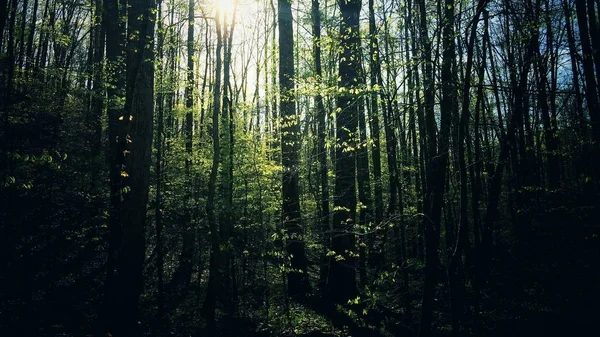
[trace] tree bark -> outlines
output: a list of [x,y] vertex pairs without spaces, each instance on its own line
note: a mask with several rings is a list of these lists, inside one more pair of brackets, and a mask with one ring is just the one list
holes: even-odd
[[583,68],[586,87],[585,95],[586,95],[588,110],[592,126],[592,130],[597,149],[600,143],[600,116],[597,85],[594,75],[594,61],[593,57],[594,53],[590,44],[586,5],[585,0],[575,0],[576,13],[578,24],[578,28],[580,36],[580,40],[583,56]]
[[8,0],[0,0],[0,38],[1,36],[0,40],[0,51],[4,50],[2,49],[3,45],[4,29],[6,24],[8,12]]
[[157,19],[157,36],[158,72],[157,87],[161,89],[157,93],[156,103],[157,107],[157,125],[156,138],[154,143],[156,150],[155,175],[156,175],[155,208],[156,251],[157,253],[156,268],[157,282],[157,296],[156,301],[157,305],[156,320],[156,329],[159,333],[164,330],[162,325],[165,312],[164,307],[165,302],[164,285],[164,242],[163,233],[164,229],[162,208],[163,206],[163,197],[162,193],[163,187],[163,166],[164,112],[165,106],[164,95],[162,91],[164,85],[165,71],[163,64],[165,35],[162,14],[162,0],[159,0],[157,6],[158,12]]
[[137,313],[139,296],[143,286],[143,266],[145,251],[145,235],[146,207],[148,199],[153,123],[154,99],[154,89],[153,41],[155,13],[153,0],[136,0],[130,2],[128,10],[128,25],[129,39],[127,49],[127,91],[123,118],[119,118],[119,150],[116,161],[122,169],[120,173],[121,179],[120,186],[123,192],[120,207],[120,244],[117,251],[114,280],[110,289],[112,308],[109,332],[116,336],[139,336]]
[[[458,230],[458,238],[450,258],[448,268],[448,276],[450,289],[452,312],[452,320],[453,334],[458,337],[461,333],[461,323],[463,314],[462,291],[462,287],[459,283],[457,271],[461,256],[463,250],[469,251],[468,242],[469,238],[468,229],[469,224],[468,217],[468,194],[467,167],[465,145],[468,140],[468,122],[470,118],[469,106],[470,102],[471,76],[473,68],[473,58],[477,31],[477,27],[481,13],[485,10],[486,0],[480,0],[477,5],[476,12],[470,27],[469,39],[467,47],[467,60],[462,97],[462,106],[459,124],[458,147],[458,158],[460,181],[460,220]],[[451,38],[453,41],[446,41],[444,59],[449,58],[454,62],[454,56],[453,28],[447,26],[454,23],[454,17],[452,1],[446,4],[447,25],[444,30],[445,39]],[[443,67],[442,72],[442,82],[446,83],[448,75],[452,78],[453,76],[446,73],[447,69]],[[456,91],[449,94],[449,100],[456,98]],[[443,106],[450,103],[442,101]],[[446,48],[449,48],[447,55]]]
[[291,269],[288,273],[288,294],[294,299],[303,300],[308,292],[307,260],[305,253],[304,232],[301,221],[299,187],[299,164],[300,130],[299,117],[296,113],[295,108],[296,100],[295,87],[293,22],[291,4],[288,0],[278,0],[278,7],[279,49],[279,75],[281,126],[281,143],[283,174],[282,189],[282,219],[287,238],[286,247]]
[[[188,10],[187,53],[187,64],[184,96],[186,112],[185,116],[183,133],[185,146],[185,178],[187,181],[187,186],[185,190],[185,196],[188,205],[194,205],[194,175],[192,174],[193,142],[194,106],[194,90],[195,86],[194,71],[195,44],[194,37],[195,21],[194,0],[188,0]],[[194,211],[190,206],[185,211],[182,223],[180,223],[182,236],[182,246],[178,266],[169,285],[170,290],[177,298],[189,285],[192,274],[196,243],[196,230],[193,217]]]
[[563,7],[565,19],[566,32],[569,50],[572,73],[573,89],[575,93],[576,111],[575,118],[577,122],[577,128],[581,137],[584,137],[584,127],[586,123],[583,110],[583,98],[581,94],[581,88],[579,80],[579,76],[575,38],[571,21],[571,9],[567,0],[563,0]]
[[218,9],[215,14],[216,30],[216,38],[215,81],[213,89],[212,137],[213,145],[213,158],[209,180],[206,209],[208,221],[210,225],[211,245],[211,251],[209,271],[209,277],[206,296],[203,309],[206,314],[208,335],[216,336],[216,307],[222,275],[220,263],[220,237],[218,220],[215,209],[216,189],[216,181],[219,168],[220,156],[219,127],[219,116],[221,109],[221,87],[222,49],[222,40],[220,16],[220,12]]
[[347,300],[355,297],[357,292],[354,260],[355,240],[353,231],[356,213],[356,167],[355,160],[358,107],[356,100],[356,96],[348,92],[357,88],[360,65],[357,61],[360,50],[359,19],[361,4],[361,0],[339,0],[338,2],[342,17],[340,28],[341,45],[343,49],[339,63],[339,73],[340,79],[338,86],[339,95],[336,109],[335,196],[333,224],[332,251],[336,254],[331,258],[329,276],[329,288],[332,299],[339,303],[346,303]]
[[[360,208],[359,219],[359,278],[361,287],[367,286],[366,246],[365,237],[369,231],[370,224],[372,223],[372,206],[371,187],[369,167],[368,144],[367,131],[364,103],[364,99],[360,96],[357,100],[358,107],[359,139],[356,159],[357,173],[358,192]],[[358,82],[361,88],[360,90],[364,90],[365,83],[363,71],[360,70]],[[362,56],[357,58],[362,64]]]
[[[325,286],[327,278],[328,269],[326,253],[326,250],[330,243],[330,238],[328,234],[331,229],[329,199],[330,198],[327,156],[326,137],[326,123],[327,115],[322,96],[319,90],[315,97],[315,103],[317,111],[317,121],[318,125],[317,130],[318,137],[317,142],[317,147],[319,162],[319,178],[321,190],[320,211],[321,225],[320,227],[323,250],[320,265],[320,276],[319,283],[321,289]],[[312,0],[313,39],[313,57],[315,65],[315,72],[319,83],[323,83],[323,78],[321,58],[321,18],[319,0]]]
[[434,113],[434,74],[433,69],[431,41],[428,35],[426,9],[425,0],[418,0],[420,18],[419,23],[422,46],[422,59],[424,63],[424,105],[426,137],[427,163],[426,168],[427,186],[424,198],[423,221],[425,236],[425,262],[421,317],[419,332],[419,337],[430,336],[431,330],[435,290],[437,282],[436,276],[438,265],[438,251],[441,222],[441,215],[445,185],[445,175],[448,159],[448,147],[451,115],[446,111],[442,110],[440,127],[439,144],[436,135],[436,123]]
[[[34,6],[32,10],[32,17],[30,25],[28,39],[27,43],[26,58],[25,68],[27,72],[30,70],[33,65],[34,56],[33,53],[33,43],[35,34],[37,19],[37,13],[39,4],[39,0],[34,0]],[[94,5],[95,3],[94,16],[96,17],[101,15],[102,7],[98,5],[102,1],[95,0]],[[98,24],[96,28],[97,31],[102,30],[102,25]],[[2,31],[0,28],[0,36],[2,36]],[[2,16],[0,12],[0,19]],[[102,51],[103,54],[103,48]]]
[[[538,98],[544,131],[544,138],[546,157],[547,181],[550,193],[555,193],[560,186],[560,163],[558,159],[558,147],[555,138],[555,131],[551,119],[547,88],[548,88],[547,67],[547,62],[542,55],[541,46],[536,38],[535,43],[537,44],[536,53],[536,62],[538,74]],[[547,27],[549,35],[551,27]],[[547,43],[551,46],[553,44]],[[551,50],[547,52],[553,52]]]
[[374,0],[369,0],[368,6],[369,12],[369,49],[371,94],[369,98],[370,108],[369,118],[371,129],[371,137],[372,143],[371,147],[374,184],[374,217],[372,223],[372,229],[373,233],[368,236],[369,258],[369,265],[374,266],[382,265],[383,257],[382,248],[377,239],[377,233],[384,214],[382,180],[381,157],[379,110],[379,104],[381,85],[381,68],[379,50],[379,40],[377,36],[377,31],[375,19]]
[[[121,227],[121,168],[117,159],[121,156],[119,146],[119,118],[124,115],[122,101],[124,97],[125,79],[125,65],[123,60],[125,52],[125,5],[117,0],[104,0],[104,9],[102,22],[105,26],[106,36],[110,36],[106,43],[106,72],[113,74],[106,79],[107,94],[108,136],[108,148],[106,153],[109,170],[110,193],[109,200],[108,249],[108,256],[106,265],[105,298],[103,305],[103,311],[100,317],[100,326],[111,328],[111,314],[114,306],[110,291],[113,287],[118,254],[122,236]],[[45,61],[45,57],[42,46],[41,67]]]

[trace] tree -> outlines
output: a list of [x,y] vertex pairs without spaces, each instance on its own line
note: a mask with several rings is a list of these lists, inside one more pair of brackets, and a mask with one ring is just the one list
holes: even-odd
[[[460,298],[462,292],[458,283],[457,270],[461,254],[470,250],[469,244],[468,195],[467,173],[465,144],[468,140],[468,121],[470,117],[469,107],[471,83],[471,75],[473,67],[474,50],[478,23],[481,12],[485,10],[486,1],[482,0],[478,2],[474,19],[471,24],[467,49],[467,59],[462,97],[462,106],[459,123],[458,146],[458,160],[460,179],[460,220],[458,228],[458,237],[449,262],[448,273],[453,311],[453,332],[457,337],[460,333],[463,307]],[[454,34],[452,26],[454,22],[454,9],[452,4],[446,3],[446,25],[444,31],[444,62],[442,72],[442,81],[446,83],[452,83],[455,57]],[[456,92],[448,84],[444,89],[442,105],[456,107]]]
[[[185,97],[185,104],[184,137],[186,157],[185,158],[185,173],[188,183],[185,193],[188,204],[194,204],[194,176],[191,171],[192,170],[193,148],[193,132],[195,100],[194,93],[195,84],[194,73],[195,43],[194,39],[195,19],[194,0],[188,0],[188,8],[187,51],[187,60],[186,79],[184,95]],[[196,230],[193,217],[194,209],[190,207],[186,211],[181,225],[182,237],[182,247],[178,267],[173,277],[169,286],[173,290],[173,294],[178,295],[187,288],[191,278],[196,245]]]
[[[137,324],[137,307],[143,284],[142,274],[145,249],[145,239],[144,234],[146,219],[146,206],[148,198],[153,123],[154,95],[153,85],[154,81],[153,49],[154,23],[155,17],[153,0],[140,0],[130,2],[127,21],[129,33],[127,49],[127,93],[123,116],[118,117],[119,135],[118,142],[119,150],[116,161],[122,169],[120,173],[122,194],[119,240],[120,245],[116,251],[115,276],[108,290],[111,300],[111,317],[108,321],[108,332],[113,331],[115,336],[135,336],[140,334]],[[140,32],[137,36],[131,32]]]
[[303,230],[301,222],[298,176],[299,165],[298,161],[300,128],[298,116],[295,111],[294,73],[293,26],[291,3],[287,0],[278,0],[278,7],[279,47],[280,47],[279,60],[280,103],[281,123],[281,143],[283,174],[282,191],[282,218],[287,237],[286,244],[291,269],[288,273],[288,293],[294,298],[301,299],[305,297],[308,289],[307,263],[303,235]]
[[355,240],[353,231],[356,214],[356,165],[355,160],[358,108],[357,95],[353,94],[355,90],[359,90],[360,56],[359,17],[361,6],[361,0],[339,0],[338,4],[341,12],[340,34],[342,50],[340,56],[338,90],[340,94],[337,101],[336,117],[335,166],[335,193],[332,242],[331,249],[334,253],[331,259],[329,274],[329,291],[334,301],[343,302],[355,297],[357,292],[354,266]]
[[[125,49],[125,20],[123,4],[113,0],[105,0],[103,22],[105,26],[106,36],[114,36],[115,38],[107,40],[106,46],[107,70],[114,74],[106,80],[107,89],[108,143],[107,160],[109,167],[109,182],[110,186],[109,197],[109,229],[108,248],[109,252],[106,267],[107,276],[105,282],[105,300],[101,326],[107,327],[112,318],[111,313],[113,305],[110,292],[113,287],[114,272],[116,267],[118,251],[121,237],[120,229],[121,217],[121,170],[118,159],[122,157],[119,146],[119,118],[124,115],[122,104],[123,92],[125,85],[125,70],[123,61]],[[118,18],[113,21],[109,18]]]
[[[373,91],[369,99],[370,107],[369,115],[370,119],[372,146],[371,149],[373,166],[374,184],[374,215],[373,224],[375,229],[379,229],[379,225],[383,219],[384,212],[383,207],[382,173],[381,162],[379,108],[379,91],[381,88],[381,71],[378,33],[376,28],[374,4],[374,0],[369,0],[368,6],[369,10],[369,39],[370,83]],[[380,265],[382,256],[381,247],[377,247],[376,238],[369,243],[370,250],[368,253],[371,265]]]
[[[8,11],[7,10],[8,4],[8,0],[1,0],[0,3],[0,36],[4,37],[4,30],[7,18]],[[2,50],[2,43],[4,39],[0,39],[0,50]]]
[[[431,40],[428,34],[425,0],[418,1],[420,18],[419,23],[422,46],[422,58],[425,70],[424,77],[424,107],[425,115],[427,163],[426,168],[427,190],[425,191],[423,211],[423,226],[425,230],[425,264],[421,316],[419,331],[419,337],[429,336],[431,332],[431,324],[433,313],[433,306],[436,284],[436,273],[438,266],[438,250],[445,183],[445,174],[447,167],[451,112],[445,108],[441,113],[439,141],[436,132],[436,122],[434,114],[434,85]],[[446,63],[452,61],[445,58]]]
[[[327,273],[327,264],[326,249],[329,245],[329,237],[327,233],[331,230],[330,225],[330,198],[329,183],[326,140],[326,130],[327,114],[322,95],[319,91],[315,97],[315,104],[317,109],[318,129],[318,143],[317,147],[319,162],[319,176],[321,191],[320,210],[322,243],[324,248],[322,259],[320,266],[320,278],[319,283],[322,288],[326,283]],[[320,82],[323,83],[323,75],[321,59],[321,20],[320,5],[318,0],[312,0],[311,14],[313,22],[313,57],[315,65],[315,74]]]
[[600,116],[598,116],[598,112],[599,108],[597,84],[594,75],[594,54],[590,41],[590,30],[594,31],[592,27],[588,27],[588,23],[592,24],[594,15],[592,7],[588,14],[588,9],[584,0],[576,0],[575,3],[576,13],[579,30],[580,40],[583,56],[583,73],[586,85],[586,89],[585,93],[589,110],[589,114],[593,133],[596,144],[600,144]]
[[213,88],[212,134],[213,148],[212,162],[209,180],[206,208],[207,217],[210,225],[211,246],[209,268],[209,277],[206,296],[203,309],[207,320],[208,330],[212,335],[216,334],[216,316],[217,301],[220,290],[220,284],[222,277],[222,272],[220,264],[220,237],[218,219],[215,211],[216,203],[216,187],[220,156],[219,133],[219,116],[221,108],[221,94],[222,40],[220,16],[220,12],[218,9],[215,14],[216,33],[217,37],[216,46],[215,82]]

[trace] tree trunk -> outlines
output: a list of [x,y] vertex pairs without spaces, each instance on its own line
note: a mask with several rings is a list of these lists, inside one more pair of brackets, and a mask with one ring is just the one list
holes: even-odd
[[[368,144],[366,120],[365,113],[364,102],[364,98],[358,98],[357,102],[358,106],[359,139],[356,159],[357,172],[358,192],[360,208],[359,219],[359,276],[360,284],[363,288],[367,285],[366,246],[365,237],[369,229],[369,224],[372,223],[372,207],[371,188],[369,168]],[[358,84],[364,86],[365,84],[364,75],[361,70],[359,75]],[[362,64],[362,56],[356,57]]]
[[203,309],[205,313],[207,322],[208,335],[216,336],[216,310],[217,298],[220,291],[220,284],[222,276],[220,262],[220,239],[219,226],[215,209],[216,189],[216,183],[220,159],[219,124],[219,116],[221,109],[221,92],[222,40],[220,16],[220,12],[218,9],[215,15],[217,40],[216,45],[215,76],[215,82],[213,90],[212,138],[213,142],[213,160],[209,179],[207,201],[206,207],[207,217],[210,225],[211,245],[211,251],[209,271],[209,277],[206,296]]
[[552,194],[558,192],[556,191],[560,186],[560,163],[558,159],[558,147],[555,138],[555,131],[551,121],[550,110],[547,90],[548,86],[547,69],[546,61],[543,57],[540,45],[536,38],[537,49],[536,47],[536,61],[538,73],[538,98],[544,130],[544,138],[546,157],[547,177],[549,192]]
[[293,22],[291,4],[288,0],[278,0],[278,7],[279,46],[280,50],[279,57],[280,108],[281,116],[281,143],[283,174],[282,189],[282,219],[287,238],[286,242],[291,269],[288,273],[288,293],[293,299],[303,300],[308,290],[307,262],[305,253],[304,232],[301,221],[299,190],[299,166],[300,130],[299,117],[296,113],[295,108],[296,99],[294,77],[294,63]]
[[[102,21],[102,13],[104,8],[101,0],[94,0],[94,18],[95,28],[93,31],[94,35],[90,38],[93,40],[93,56],[91,69],[93,73],[93,87],[91,105],[91,113],[90,117],[92,126],[94,131],[94,135],[92,141],[92,151],[94,155],[100,156],[102,153],[102,115],[105,105],[105,73],[104,53],[105,49],[105,26]],[[32,66],[33,58],[33,51],[28,51],[28,56],[27,67]],[[30,36],[30,43],[33,44],[33,36]],[[94,186],[100,182],[93,182]]]
[[[453,334],[458,337],[461,333],[461,322],[463,313],[462,294],[462,285],[459,284],[457,269],[462,255],[462,250],[469,251],[468,242],[469,237],[468,230],[468,197],[467,166],[465,150],[465,144],[468,140],[468,129],[471,81],[471,75],[473,68],[473,58],[477,31],[477,27],[481,13],[485,10],[486,0],[479,0],[474,18],[471,24],[467,49],[467,60],[462,97],[462,106],[459,124],[458,147],[458,158],[460,181],[460,220],[458,230],[458,238],[449,261],[448,270],[452,311],[452,320]],[[451,39],[451,41],[446,41],[444,59],[449,58],[454,61],[454,37],[453,28],[449,25],[454,23],[454,16],[452,2],[446,4],[447,25],[444,30],[445,39]],[[443,67],[442,74],[442,83],[453,83],[451,72],[447,73],[448,69]],[[449,94],[449,99],[456,99],[456,91]],[[442,101],[443,106],[450,103]],[[449,48],[447,55],[446,48]],[[450,75],[450,79],[446,77]]]
[[222,92],[221,127],[220,131],[221,159],[220,191],[223,203],[221,211],[219,212],[220,234],[220,241],[227,244],[221,253],[221,263],[223,270],[223,295],[222,299],[226,315],[230,318],[235,314],[235,308],[237,300],[233,294],[235,278],[235,270],[231,267],[235,257],[233,253],[234,249],[233,247],[234,225],[235,214],[233,206],[233,148],[234,144],[233,133],[234,121],[232,117],[233,106],[231,97],[232,93],[230,83],[232,53],[231,52],[237,9],[237,1],[235,1],[231,20],[231,26],[228,25],[227,12],[223,16],[223,37],[224,41],[223,60],[223,77]]
[[[125,71],[123,62],[125,38],[125,10],[118,0],[104,0],[104,13],[102,22],[105,26],[106,36],[112,37],[106,40],[106,66],[107,72],[113,74],[106,79],[107,97],[108,135],[108,148],[106,152],[109,169],[110,192],[109,201],[108,247],[107,274],[105,282],[105,300],[103,304],[103,312],[100,316],[102,327],[111,327],[113,306],[110,291],[113,287],[119,248],[121,244],[121,169],[117,159],[120,155],[119,143],[119,118],[124,115],[122,101],[124,96],[125,78]],[[42,65],[45,58],[43,54],[41,58]]]
[[[460,299],[460,287],[457,272],[458,263],[461,255],[463,233],[468,226],[468,217],[467,178],[465,152],[465,137],[467,130],[467,124],[469,116],[469,104],[470,78],[476,29],[478,21],[478,12],[475,18],[471,23],[472,28],[470,32],[469,46],[467,48],[467,69],[465,74],[460,121],[458,127],[458,162],[460,181],[460,203],[459,232],[456,246],[446,247],[450,250],[448,261],[448,279],[451,304],[451,315],[452,331],[454,336],[459,336],[462,311],[462,303]],[[442,89],[442,95],[441,106],[442,112],[453,116],[458,113],[456,109],[458,99],[457,92],[453,83],[457,83],[455,58],[454,1],[446,0],[444,6],[443,45],[443,60],[441,73]],[[452,227],[453,223],[448,225]]]
[[[137,313],[139,296],[143,286],[143,266],[145,250],[145,235],[146,209],[148,197],[153,125],[154,93],[153,87],[154,83],[153,44],[155,12],[153,0],[137,0],[130,3],[128,10],[128,24],[129,38],[127,52],[127,91],[123,118],[119,118],[119,150],[116,161],[122,169],[120,173],[121,179],[122,197],[120,223],[120,245],[117,251],[114,280],[109,290],[112,299],[111,318],[109,325],[114,336],[139,336]],[[139,34],[130,34],[133,32],[142,32]]]
[[357,87],[356,79],[359,75],[360,65],[355,60],[359,59],[360,50],[359,19],[361,4],[361,0],[338,0],[342,16],[340,31],[341,45],[343,49],[339,63],[339,77],[338,88],[341,93],[338,99],[336,112],[335,203],[333,226],[332,251],[336,254],[331,258],[329,276],[329,289],[333,300],[340,303],[346,303],[347,300],[355,297],[357,292],[356,285],[354,259],[353,254],[355,249],[354,226],[356,211],[356,167],[355,160],[358,107],[356,101],[356,96],[348,93]]
[[155,173],[156,177],[155,206],[155,214],[156,246],[157,258],[156,262],[157,270],[157,294],[156,301],[157,305],[156,320],[156,330],[159,332],[163,331],[164,306],[165,302],[164,291],[164,244],[163,233],[164,229],[162,212],[163,202],[162,198],[163,178],[163,146],[164,124],[164,110],[165,106],[164,97],[162,90],[164,84],[165,74],[163,65],[165,36],[164,27],[164,22],[162,16],[162,0],[159,0],[157,6],[158,12],[157,19],[157,35],[158,39],[157,44],[157,53],[159,58],[158,65],[158,72],[157,87],[161,89],[157,93],[157,127],[155,144],[156,152]]
[[[391,71],[388,71],[387,80],[389,87],[387,93],[383,95],[385,108],[383,115],[384,128],[385,132],[387,160],[389,180],[388,186],[389,198],[387,213],[387,217],[392,223],[394,238],[393,242],[394,246],[394,261],[398,267],[401,265],[401,248],[400,227],[403,225],[397,216],[400,200],[398,156],[397,137],[394,125],[395,118],[394,97],[396,88],[394,77]],[[386,57],[385,62],[391,65],[391,59],[389,55],[393,54],[393,50],[390,51],[390,43],[389,39],[384,39],[384,50]],[[384,11],[384,34],[389,35],[389,27],[388,20]],[[386,234],[384,234],[383,247],[387,240]]]
[[[32,10],[32,18],[31,20],[27,44],[26,59],[26,63],[25,65],[27,73],[33,65],[34,56],[33,53],[33,43],[34,39],[37,20],[37,15],[39,0],[34,0],[34,6]],[[101,11],[102,7],[98,5],[101,3],[100,0],[95,0],[95,10],[94,16],[97,17],[101,15]],[[98,24],[96,28],[97,31],[102,30],[102,25]],[[3,15],[0,12],[0,21]],[[4,36],[1,34],[2,30],[0,30],[0,36]],[[1,3],[0,6],[4,6]],[[102,48],[102,53],[104,51]]]
[[425,67],[424,78],[424,104],[426,136],[427,162],[426,168],[427,186],[426,193],[424,197],[423,222],[425,237],[425,262],[421,317],[419,332],[419,337],[430,336],[431,330],[435,290],[437,282],[436,277],[438,265],[438,251],[441,222],[441,215],[445,185],[445,175],[448,158],[448,147],[451,115],[446,111],[442,110],[440,127],[439,144],[436,135],[436,123],[434,113],[434,80],[431,41],[428,36],[425,0],[418,0],[420,19],[419,25],[421,34],[422,50],[422,59]]
[[[597,17],[599,12],[595,7],[594,0],[587,0],[587,10],[589,26],[589,31],[592,49],[592,54],[591,56],[594,62],[596,73],[596,83],[598,87],[600,84],[600,33],[597,21]],[[600,90],[597,86],[598,95],[600,95]]]
[[19,49],[18,66],[19,70],[23,69],[25,58],[25,45],[24,45],[26,38],[25,39],[26,29],[27,15],[29,0],[23,0],[22,5],[21,28],[19,43]]
[[572,73],[573,89],[575,93],[575,103],[577,127],[580,137],[584,137],[584,127],[586,123],[583,110],[583,98],[581,94],[581,88],[579,80],[579,75],[577,57],[577,50],[571,20],[571,9],[569,6],[568,0],[563,0],[563,7],[565,18],[566,32],[569,50]]
[[379,102],[381,86],[381,68],[379,52],[379,41],[377,37],[377,31],[375,19],[374,0],[369,0],[369,45],[370,75],[370,81],[372,92],[369,98],[370,108],[369,121],[370,119],[372,145],[371,147],[374,183],[374,217],[372,222],[373,226],[372,229],[373,233],[368,235],[369,261],[369,266],[379,266],[383,264],[383,248],[379,245],[377,232],[380,224],[383,219],[384,210],[383,201],[382,178],[380,141]]
[[[185,158],[185,178],[187,181],[187,186],[185,192],[185,196],[188,205],[194,205],[194,177],[192,173],[193,141],[194,105],[194,90],[195,86],[194,73],[194,60],[195,44],[194,39],[195,17],[194,10],[195,0],[188,0],[188,7],[187,63],[185,89],[184,94],[186,111],[184,123],[184,137],[186,157]],[[182,246],[178,266],[169,285],[170,290],[177,297],[184,293],[190,282],[192,274],[196,243],[196,231],[193,217],[194,211],[191,207],[187,207],[181,225],[182,241]]]
[[[503,177],[504,170],[511,151],[513,151],[516,140],[516,131],[519,126],[524,110],[522,107],[523,103],[523,96],[521,91],[515,91],[514,104],[515,108],[509,119],[505,136],[500,140],[500,151],[494,172],[490,180],[487,207],[483,222],[481,241],[481,251],[477,253],[477,257],[475,263],[475,276],[473,284],[476,300],[478,301],[486,279],[490,261],[492,257],[492,252],[493,226],[495,221],[501,194]],[[524,63],[521,72],[519,80],[521,84],[526,83],[535,50],[533,43],[529,43],[523,60]],[[475,310],[477,317],[479,304],[476,302]],[[493,58],[492,54],[489,58]]]
[[[319,281],[320,289],[325,286],[327,278],[327,263],[326,250],[330,243],[328,232],[332,229],[330,228],[329,185],[326,140],[326,123],[327,115],[322,96],[319,91],[315,97],[315,103],[317,111],[318,134],[317,147],[319,162],[319,178],[321,189],[321,195],[320,206],[321,212],[320,216],[321,220],[321,237],[323,248],[320,265],[320,277]],[[321,59],[321,22],[319,0],[312,0],[313,39],[314,37],[313,48],[313,57],[315,65],[315,72],[319,83],[323,83],[323,77]]]
[[586,87],[586,95],[588,110],[592,126],[592,130],[597,149],[600,143],[600,116],[597,85],[594,75],[594,65],[592,45],[590,44],[586,5],[585,0],[575,0],[575,5],[577,17],[580,40],[583,56],[583,68]]
[[3,51],[3,45],[4,29],[6,24],[8,11],[8,0],[0,0],[0,38],[1,36],[0,40],[0,51]]

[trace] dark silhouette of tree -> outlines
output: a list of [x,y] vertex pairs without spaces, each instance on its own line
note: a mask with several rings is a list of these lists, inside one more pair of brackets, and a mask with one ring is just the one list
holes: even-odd
[[340,55],[339,68],[340,80],[338,84],[339,89],[343,94],[338,97],[336,113],[336,126],[335,187],[333,227],[331,250],[334,254],[331,259],[329,273],[329,292],[335,301],[344,302],[356,296],[356,285],[354,263],[355,246],[354,227],[356,212],[356,169],[355,156],[357,143],[358,113],[358,106],[357,95],[352,93],[361,87],[359,78],[360,66],[359,14],[361,7],[361,1],[338,1],[342,17],[340,28],[341,45],[343,49]]
[[300,127],[298,117],[295,111],[294,73],[293,24],[291,6],[290,2],[286,0],[278,0],[278,17],[280,56],[279,65],[280,101],[281,125],[281,143],[283,174],[282,191],[282,220],[287,234],[286,245],[286,250],[290,260],[290,270],[288,274],[288,293],[294,298],[302,299],[308,291],[307,265],[301,220],[298,178],[299,161],[298,159]]

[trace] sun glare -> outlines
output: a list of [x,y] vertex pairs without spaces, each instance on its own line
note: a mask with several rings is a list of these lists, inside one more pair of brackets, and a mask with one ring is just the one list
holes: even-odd
[[227,14],[225,15],[230,16],[233,14],[235,6],[235,2],[239,1],[237,0],[215,0],[215,4],[216,6],[219,10],[221,14]]

